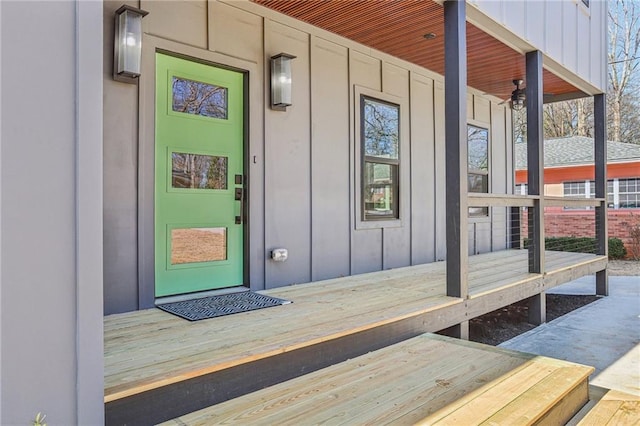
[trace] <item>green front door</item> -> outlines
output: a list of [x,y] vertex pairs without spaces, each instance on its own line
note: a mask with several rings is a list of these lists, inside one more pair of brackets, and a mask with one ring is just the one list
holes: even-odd
[[155,182],[155,287],[156,297],[243,285],[243,164],[243,74],[161,54],[156,54]]

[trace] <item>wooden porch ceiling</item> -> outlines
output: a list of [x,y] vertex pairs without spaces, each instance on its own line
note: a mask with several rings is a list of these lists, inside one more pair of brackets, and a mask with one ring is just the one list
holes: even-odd
[[[402,59],[444,75],[444,27],[443,6],[431,0],[295,0],[251,0],[256,3]],[[514,89],[512,79],[525,79],[525,56],[471,24],[467,22],[467,53],[468,85],[483,92],[504,99],[508,98]],[[580,91],[574,86],[544,69],[544,92],[553,96],[566,96]],[[436,37],[430,40],[423,38],[426,33],[434,33]]]

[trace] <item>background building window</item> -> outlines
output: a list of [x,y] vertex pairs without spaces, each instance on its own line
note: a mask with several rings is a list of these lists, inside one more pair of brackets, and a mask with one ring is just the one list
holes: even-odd
[[516,184],[515,189],[515,194],[518,195],[528,195],[528,184]]
[[363,220],[399,219],[399,142],[400,138],[399,129],[400,109],[399,105],[371,98],[363,95],[361,101],[362,181],[362,204]]
[[[565,197],[580,198],[595,198],[595,181],[591,180],[589,181],[563,182],[563,184]],[[610,208],[614,207],[615,193],[615,185],[614,180],[608,180],[607,185],[607,203]],[[592,209],[592,207],[564,207],[565,210],[575,210]]]
[[[468,125],[468,192],[473,193],[489,193],[489,134],[488,129],[483,128],[472,125]],[[483,217],[488,216],[489,211],[488,207],[469,207],[469,217]]]
[[615,208],[640,208],[640,178],[629,178],[627,179],[619,179],[618,186],[618,204]]

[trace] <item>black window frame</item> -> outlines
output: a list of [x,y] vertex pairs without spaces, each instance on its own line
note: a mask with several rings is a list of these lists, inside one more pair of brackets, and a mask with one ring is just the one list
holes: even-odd
[[[361,169],[360,178],[360,214],[362,222],[369,222],[395,220],[400,220],[400,187],[401,131],[400,127],[401,119],[401,108],[400,104],[392,102],[369,95],[361,94],[360,97],[360,165]],[[392,107],[397,110],[397,158],[390,158],[378,156],[367,155],[366,150],[366,137],[365,106],[368,101]],[[368,184],[367,177],[367,163],[372,164],[387,165],[391,167],[390,178],[391,182],[392,194],[391,205],[394,207],[389,214],[380,213],[372,214],[368,212],[366,205],[366,199],[367,189],[371,188],[375,184]],[[380,183],[379,187],[385,187],[389,185]]]

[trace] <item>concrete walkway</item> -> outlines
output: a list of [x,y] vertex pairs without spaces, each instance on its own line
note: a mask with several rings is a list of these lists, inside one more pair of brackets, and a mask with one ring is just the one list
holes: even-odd
[[[640,396],[640,277],[628,276],[609,277],[609,290],[610,295],[503,343],[498,346],[519,351],[542,355],[592,366],[597,369],[590,378],[591,384]],[[595,295],[595,277],[590,275],[558,287],[547,293]]]

